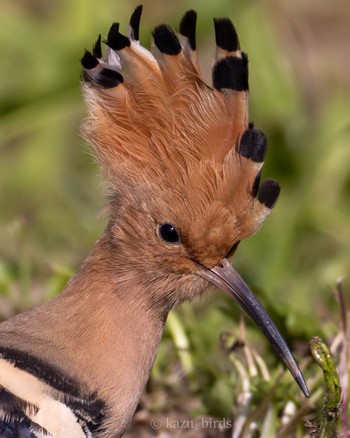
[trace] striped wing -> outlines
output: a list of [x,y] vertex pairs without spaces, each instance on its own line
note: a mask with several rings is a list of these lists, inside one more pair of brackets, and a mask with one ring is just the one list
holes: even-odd
[[94,432],[101,430],[101,425],[104,418],[103,409],[105,404],[93,394],[89,394],[85,391],[83,386],[54,367],[28,354],[18,350],[0,347],[0,438],[41,438],[45,437],[62,438],[89,438],[95,436]]

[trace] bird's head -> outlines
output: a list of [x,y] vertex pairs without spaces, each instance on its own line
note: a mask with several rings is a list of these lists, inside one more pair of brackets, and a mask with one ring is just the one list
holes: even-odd
[[153,32],[152,53],[141,46],[138,40],[139,26],[142,9],[140,5],[132,15],[127,38],[119,32],[119,24],[113,23],[106,40],[106,55],[102,56],[100,36],[91,52],[86,51],[82,60],[85,96],[89,110],[89,117],[84,127],[85,136],[93,144],[96,156],[109,180],[111,193],[109,233],[130,269],[137,271],[141,280],[154,296],[154,303],[169,308],[176,303],[197,296],[211,283],[230,295],[254,320],[274,346],[305,393],[307,389],[298,367],[284,340],[262,306],[229,262],[240,241],[256,232],[273,207],[280,191],[278,183],[272,180],[259,181],[266,150],[266,136],[248,122],[248,58],[241,50],[234,26],[228,18],[214,20],[217,46],[211,85],[206,84],[200,75],[197,58],[195,37],[196,13],[189,10],[181,21],[177,36],[169,26],[159,25]]

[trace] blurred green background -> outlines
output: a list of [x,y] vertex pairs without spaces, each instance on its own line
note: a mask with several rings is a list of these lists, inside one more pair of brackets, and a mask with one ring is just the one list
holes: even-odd
[[[141,42],[149,48],[151,29],[162,21],[176,26],[183,13],[192,7],[198,11],[198,44],[203,73],[209,79],[214,46],[213,17],[228,16],[233,19],[239,33],[242,48],[248,53],[250,62],[251,118],[269,137],[269,149],[263,175],[278,179],[282,187],[281,196],[273,212],[257,235],[241,244],[234,261],[235,265],[272,314],[282,331],[292,343],[298,339],[302,346],[314,334],[330,336],[338,320],[338,310],[332,291],[338,276],[345,276],[345,289],[349,290],[350,254],[350,8],[346,0],[307,2],[300,0],[210,0],[176,1],[145,0],[141,29]],[[104,185],[87,146],[80,138],[79,126],[86,113],[80,90],[80,59],[84,48],[90,48],[99,33],[105,36],[112,21],[120,21],[124,29],[137,2],[68,0],[1,0],[0,29],[0,276],[0,319],[5,318],[58,292],[76,269],[103,229],[106,221],[97,217],[104,203]],[[208,298],[179,310],[185,332],[189,333],[196,364],[209,367],[222,359],[218,355],[217,339],[219,331],[236,326],[239,312],[223,295],[213,292]],[[159,361],[166,355],[169,337],[165,335]],[[262,341],[262,336],[254,329],[253,335]]]

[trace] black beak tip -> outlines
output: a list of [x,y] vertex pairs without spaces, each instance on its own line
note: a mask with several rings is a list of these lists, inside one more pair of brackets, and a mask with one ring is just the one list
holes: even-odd
[[295,379],[301,390],[306,398],[308,398],[310,397],[310,393],[306,383],[301,373],[295,377]]

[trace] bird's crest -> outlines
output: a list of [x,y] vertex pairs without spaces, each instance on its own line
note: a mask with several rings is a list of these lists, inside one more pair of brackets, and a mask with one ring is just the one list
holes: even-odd
[[241,51],[235,28],[229,18],[215,19],[216,54],[212,72],[212,84],[206,84],[200,74],[196,50],[195,30],[197,17],[195,11],[189,10],[181,20],[178,35],[167,25],[157,26],[153,32],[152,53],[139,44],[139,28],[142,6],[138,6],[131,17],[127,37],[120,33],[118,23],[113,24],[105,41],[107,48],[103,58],[100,36],[91,51],[86,51],[82,59],[85,97],[89,108],[89,117],[84,127],[85,135],[94,147],[96,155],[108,177],[112,188],[118,192],[125,189],[128,184],[135,187],[141,185],[149,187],[154,197],[159,197],[171,206],[174,195],[182,199],[182,204],[190,206],[186,214],[208,210],[208,206],[217,203],[226,208],[237,234],[229,239],[237,241],[254,233],[272,208],[279,193],[279,184],[272,180],[265,180],[260,185],[260,173],[266,150],[266,137],[248,121],[248,62],[246,54]]

